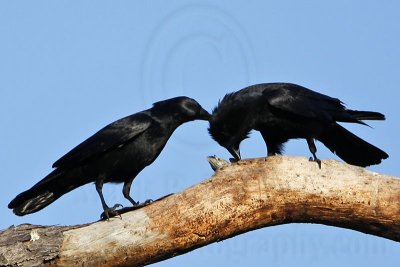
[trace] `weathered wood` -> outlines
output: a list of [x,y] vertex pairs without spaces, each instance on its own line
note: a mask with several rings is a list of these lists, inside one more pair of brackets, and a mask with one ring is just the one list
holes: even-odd
[[[53,255],[47,256],[46,265],[69,266],[140,266],[172,257],[211,243],[249,231],[267,226],[297,222],[318,223],[351,229],[379,236],[400,242],[400,179],[368,171],[364,169],[333,161],[323,161],[321,169],[314,163],[302,158],[270,157],[266,160],[262,159],[244,160],[217,170],[214,176],[186,190],[139,209],[122,215],[122,219],[116,218],[63,232],[62,246],[54,245],[51,249],[59,248],[57,258]],[[17,234],[14,242],[2,243],[8,231],[16,231],[10,228],[0,234],[0,246],[19,246],[21,250],[29,250],[31,245],[41,240],[30,241],[30,236],[22,233]],[[8,263],[12,265],[27,259],[15,258],[0,258],[0,264]],[[46,250],[46,244],[38,243],[38,251]],[[32,230],[28,227],[27,232]]]
[[23,224],[16,227],[12,226],[7,229],[0,232],[0,266],[37,266],[42,264],[45,262],[53,260],[57,257],[64,239],[63,232],[68,230],[76,228],[80,226],[44,226],[27,224]]

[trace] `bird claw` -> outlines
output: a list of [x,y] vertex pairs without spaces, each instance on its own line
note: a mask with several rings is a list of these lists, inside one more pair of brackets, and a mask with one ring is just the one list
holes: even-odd
[[140,203],[139,201],[130,201],[132,205],[132,207],[135,207],[141,204]]
[[321,169],[321,160],[315,157],[310,157],[309,160],[310,161],[316,162],[318,165],[319,169]]
[[118,203],[113,206],[114,207],[104,209],[103,213],[100,216],[101,220],[105,220],[109,221],[110,218],[113,217],[119,216],[121,220],[122,218],[122,217],[120,213],[118,212],[117,208],[119,207],[123,207],[123,205]]
[[122,207],[124,206],[120,204],[115,204],[113,207],[105,209],[101,216],[100,215],[101,220],[110,220],[108,219],[114,217],[118,216],[122,219],[121,213],[122,214],[123,213],[137,209],[147,205],[155,201],[151,200],[153,199],[148,199],[141,203],[139,202],[134,201],[136,202],[132,203],[132,207],[127,207],[117,210],[117,208]]
[[230,163],[234,163],[240,161],[234,158],[229,158]]
[[143,204],[145,205],[148,204],[152,203],[154,200],[152,199],[149,199],[145,200]]
[[115,210],[116,209],[119,207],[121,207],[122,209],[123,205],[118,203],[116,204],[111,208]]
[[135,203],[136,204],[131,207],[135,208],[139,208],[149,204],[153,202],[153,201],[152,199],[148,199],[143,202],[141,204],[139,201]]

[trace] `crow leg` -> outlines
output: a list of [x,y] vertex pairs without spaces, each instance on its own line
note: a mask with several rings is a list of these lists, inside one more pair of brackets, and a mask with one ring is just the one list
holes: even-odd
[[270,135],[266,132],[264,131],[260,131],[261,134],[267,147],[267,157],[270,156],[278,155],[282,154],[283,147],[283,143],[284,143],[288,140],[280,138],[276,138],[275,136]]
[[[132,203],[133,207],[138,206],[139,204],[139,202],[134,201],[132,197],[130,195],[130,190],[133,180],[133,179],[130,180],[124,183],[123,190],[122,190],[124,197]],[[154,201],[151,199],[147,199],[144,203],[144,204],[148,204],[149,203]]]
[[314,139],[312,138],[306,138],[309,149],[313,156],[313,158],[310,157],[310,161],[314,161],[317,162],[318,165],[321,170],[321,160],[317,158],[316,154],[317,150],[316,145],[315,147]]
[[108,206],[105,201],[104,198],[102,191],[104,180],[102,179],[100,179],[95,182],[96,190],[98,193],[101,200],[102,206],[104,211],[102,215],[101,216],[102,218],[106,218],[107,220],[111,217],[113,217],[119,215],[121,215],[115,210],[119,207],[123,207],[122,206],[121,204],[115,204],[112,208],[108,207]]
[[139,202],[134,201],[132,197],[130,195],[130,191],[133,180],[133,179],[130,180],[124,183],[122,193],[123,191],[123,196],[128,200],[130,201],[133,206],[135,206],[139,205]]
[[284,143],[288,140],[282,140],[284,141],[268,142],[267,143],[267,147],[268,155],[282,155],[283,149],[283,143]]

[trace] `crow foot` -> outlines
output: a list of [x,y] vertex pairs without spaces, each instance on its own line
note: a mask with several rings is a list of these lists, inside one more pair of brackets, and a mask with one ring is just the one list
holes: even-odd
[[123,207],[123,205],[121,204],[115,204],[112,208],[107,207],[100,216],[101,220],[106,220],[108,221],[110,217],[114,217],[119,216],[121,220],[122,218],[122,217],[120,213],[118,212],[117,208],[119,207]]
[[155,201],[151,200],[153,199],[149,199],[145,200],[145,201],[141,203],[138,201],[139,202],[135,202],[135,204],[130,207],[131,210],[140,208],[149,204]]
[[145,200],[143,204],[146,205],[151,203],[155,200],[151,199],[146,199],[148,200]]
[[[108,219],[114,217],[119,216],[122,220],[122,218],[121,214],[138,209],[160,200],[169,196],[173,194],[169,194],[154,201],[152,199],[148,199],[141,203],[135,201],[135,204],[131,204],[133,205],[128,207],[124,207],[121,205],[122,204],[117,204],[112,207],[113,208],[108,208],[101,214],[100,219],[103,220],[110,220]],[[122,208],[117,210],[118,207],[122,207],[124,208]]]
[[319,169],[321,169],[321,160],[316,157],[310,157],[309,160],[310,161],[316,162],[318,165]]
[[240,161],[234,158],[229,158],[230,163],[234,163]]
[[313,157],[311,157],[310,156],[309,161],[313,161],[317,162],[320,170],[321,168],[321,160],[318,159],[316,155],[317,149],[314,142],[314,138],[313,138],[309,137],[311,138],[306,138],[307,143],[310,151],[311,152]]

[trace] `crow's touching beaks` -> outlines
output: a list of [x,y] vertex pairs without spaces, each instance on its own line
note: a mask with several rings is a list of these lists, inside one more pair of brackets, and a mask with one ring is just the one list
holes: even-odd
[[347,163],[364,167],[378,163],[389,157],[384,151],[361,139],[341,126],[336,122],[345,122],[365,124],[362,120],[385,120],[384,115],[378,112],[360,111],[346,109],[340,100],[313,91],[298,85],[287,83],[265,83],[251,86],[225,96],[213,110],[209,128],[209,132],[214,140],[229,151],[236,160],[241,160],[239,145],[247,137],[252,129],[260,132],[267,146],[267,155],[282,154],[282,145],[290,139],[305,138],[314,160],[321,166],[320,160],[316,156],[317,149],[313,140],[317,139]]
[[209,120],[210,114],[205,110],[193,99],[186,97],[177,97],[155,103],[152,108],[126,117],[111,123],[77,146],[53,164],[54,170],[31,188],[15,197],[7,206],[20,216],[36,212],[47,206],[68,192],[87,183],[94,182],[101,201],[105,217],[114,216],[118,214],[115,209],[118,204],[110,208],[106,203],[103,196],[102,189],[104,183],[124,183],[123,194],[134,206],[138,204],[130,196],[130,190],[133,179],[147,166],[155,160],[162,150],[175,129],[182,124],[194,120]]

